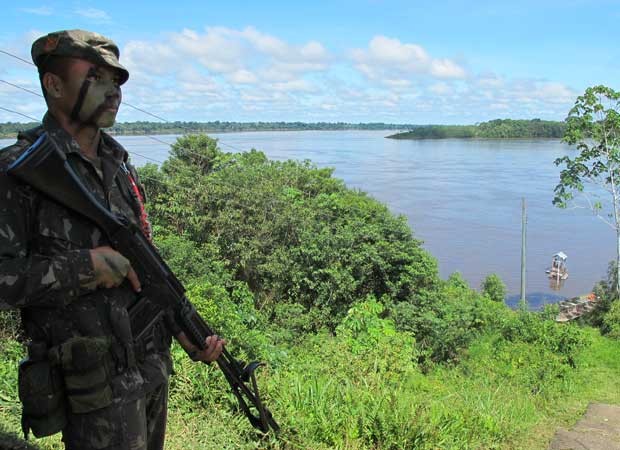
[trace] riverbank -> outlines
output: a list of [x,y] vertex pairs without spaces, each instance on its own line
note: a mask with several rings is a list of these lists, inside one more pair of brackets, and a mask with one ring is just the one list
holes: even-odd
[[449,138],[470,139],[529,139],[552,138],[557,139],[562,138],[565,128],[565,122],[547,121],[536,119],[528,120],[499,119],[472,125],[428,125],[416,127],[408,131],[395,134],[386,137],[392,139],[445,139]]
[[[406,124],[395,124],[378,122],[374,123],[318,122],[311,123],[297,122],[223,122],[219,121],[203,122],[190,122],[178,121],[161,123],[163,122],[136,121],[138,122],[121,122],[106,130],[112,135],[135,136],[161,134],[212,133],[250,132],[269,131],[335,131],[358,130],[400,130],[414,128],[418,125]],[[0,123],[0,139],[16,138],[18,132],[38,126],[39,122],[23,123],[10,123]]]
[[[398,124],[378,122],[367,123],[329,122],[224,122],[220,121],[202,122],[157,122],[143,121],[118,123],[109,129],[110,134],[132,136],[160,134],[208,133],[254,132],[263,131],[336,131],[359,130],[406,130],[386,137],[392,139],[439,139],[452,138],[507,139],[562,138],[565,127],[564,122],[545,121],[538,119],[527,120],[497,119],[473,125],[430,125]],[[10,123],[0,123],[0,139],[15,138],[18,132],[37,126],[38,122],[24,123]]]

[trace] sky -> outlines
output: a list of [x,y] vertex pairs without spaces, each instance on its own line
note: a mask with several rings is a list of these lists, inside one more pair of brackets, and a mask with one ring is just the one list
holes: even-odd
[[[499,118],[563,120],[579,95],[588,87],[601,84],[620,90],[620,0],[566,0],[474,1],[446,0],[424,1],[342,0],[303,2],[261,0],[257,2],[190,0],[135,2],[111,0],[104,2],[23,0],[3,6],[0,50],[0,106],[40,119],[46,110],[42,98],[10,86],[8,82],[39,93],[40,89],[35,67],[2,53],[8,52],[30,61],[30,45],[38,37],[55,30],[79,28],[98,32],[114,40],[121,50],[120,62],[129,69],[130,79],[123,87],[124,101],[168,120],[198,121],[377,122],[408,124],[470,124]],[[125,105],[119,113],[118,121],[157,120]],[[30,121],[22,116],[0,110],[0,122]]]

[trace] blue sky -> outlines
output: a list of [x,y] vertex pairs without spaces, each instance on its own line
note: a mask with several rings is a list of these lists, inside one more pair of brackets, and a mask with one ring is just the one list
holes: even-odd
[[[392,1],[372,0],[317,2],[155,1],[149,2],[25,1],[3,7],[3,26],[0,32],[0,49],[29,59],[30,45],[37,36],[60,29],[81,28],[100,32],[115,40],[121,49],[121,61],[130,69],[130,79],[123,89],[124,100],[170,120],[293,121],[324,121],[416,123],[472,123],[498,118],[524,118],[563,119],[576,99],[588,86],[603,84],[620,89],[620,1],[549,0],[509,2],[493,1]],[[45,109],[42,99],[0,82],[0,105],[39,118]],[[39,90],[35,68],[0,53],[0,79],[31,89]],[[148,116],[125,106],[118,115],[120,121],[153,120]],[[27,119],[0,110],[0,121],[23,121]]]

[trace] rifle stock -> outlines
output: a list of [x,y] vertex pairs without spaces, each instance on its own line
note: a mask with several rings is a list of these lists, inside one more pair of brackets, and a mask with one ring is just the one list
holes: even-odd
[[[140,280],[143,288],[129,311],[134,339],[141,339],[169,308],[173,310],[181,328],[196,347],[205,349],[205,337],[215,334],[185,295],[185,289],[139,228],[130,223],[126,218],[115,216],[103,206],[83,184],[64,154],[45,133],[10,166],[7,172],[28,184],[58,203],[94,222],[108,238],[112,247],[119,251],[130,261]],[[271,413],[262,403],[256,381],[254,371],[263,364],[254,361],[244,367],[225,348],[217,362],[239,403],[241,409],[254,427],[265,433],[271,430],[277,433],[279,428]]]

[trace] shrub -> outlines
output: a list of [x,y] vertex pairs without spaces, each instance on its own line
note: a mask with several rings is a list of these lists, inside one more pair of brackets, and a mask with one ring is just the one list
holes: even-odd
[[534,345],[538,345],[558,356],[563,363],[575,368],[577,353],[589,344],[589,339],[586,333],[575,324],[559,324],[551,320],[546,320],[538,313],[526,311],[517,311],[510,320],[504,322],[501,331],[503,337],[507,340],[513,342],[520,342]]
[[11,309],[9,310],[0,310],[0,341],[15,339],[17,339],[21,336],[22,332],[21,325],[21,320],[19,311],[15,309]]
[[255,306],[281,321],[296,320],[282,316],[288,311],[300,311],[296,308],[280,308],[279,304],[300,305],[306,324],[303,331],[315,331],[325,326],[334,330],[354,302],[369,295],[387,299],[386,303],[404,301],[427,290],[433,290],[438,284],[437,263],[413,236],[405,218],[392,215],[387,207],[362,192],[347,189],[341,180],[332,177],[333,169],[319,169],[309,162],[269,161],[262,152],[225,153],[218,149],[215,141],[205,136],[183,136],[175,144],[171,157],[160,169],[152,165],[141,168],[149,201],[147,205],[153,223],[162,234],[162,250],[177,252],[177,237],[195,244],[199,252],[208,252],[207,258],[195,258],[193,250],[187,249],[187,256],[178,256],[183,276],[195,276],[196,269],[190,269],[186,263],[194,259],[204,267],[212,257],[217,259],[234,280],[245,283],[254,294]]
[[411,302],[402,302],[392,306],[390,313],[399,330],[412,332],[416,339],[421,353],[421,362],[457,362],[460,354],[474,338],[484,332],[497,327],[509,310],[503,303],[497,303],[471,289],[459,273],[455,273],[434,292],[429,292],[423,297],[414,298]]
[[489,274],[484,280],[481,285],[482,294],[488,296],[492,300],[498,302],[503,302],[506,296],[506,286],[498,275],[494,274]]
[[609,337],[617,339],[620,339],[620,301],[614,301],[609,310],[603,317],[603,322],[604,330]]

